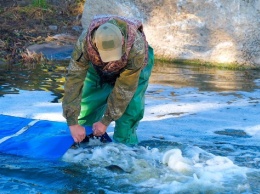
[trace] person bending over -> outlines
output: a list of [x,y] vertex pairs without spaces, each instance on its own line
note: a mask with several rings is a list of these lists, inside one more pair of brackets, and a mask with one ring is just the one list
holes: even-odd
[[82,32],[75,46],[68,68],[64,89],[64,95],[62,103],[63,111],[63,115],[66,119],[68,125],[72,136],[75,142],[82,142],[86,136],[86,132],[84,126],[92,126],[94,136],[101,136],[106,132],[107,128],[112,121],[115,121],[114,133],[113,138],[115,142],[127,144],[137,144],[138,140],[136,132],[139,122],[143,117],[144,113],[144,103],[145,93],[154,63],[154,57],[153,50],[147,43],[141,22],[135,19],[130,19],[117,16],[96,16],[91,22],[88,28]]

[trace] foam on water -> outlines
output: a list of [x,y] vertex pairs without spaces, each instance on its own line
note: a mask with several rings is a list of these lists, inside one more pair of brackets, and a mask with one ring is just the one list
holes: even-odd
[[[209,192],[218,193],[232,191],[236,193],[245,193],[250,191],[250,187],[248,183],[247,176],[249,169],[235,165],[228,157],[216,156],[197,147],[190,147],[182,148],[176,147],[166,150],[160,150],[157,148],[152,148],[141,146],[130,147],[120,144],[109,143],[111,144],[96,146],[89,146],[76,149],[71,149],[64,155],[63,160],[72,163],[79,163],[83,166],[88,167],[100,177],[105,177],[109,176],[111,184],[123,189],[117,191],[122,192],[126,192],[123,188],[127,185],[127,189],[132,188],[130,193],[135,191],[144,192],[175,193],[205,193]],[[113,176],[110,175],[112,171]]]

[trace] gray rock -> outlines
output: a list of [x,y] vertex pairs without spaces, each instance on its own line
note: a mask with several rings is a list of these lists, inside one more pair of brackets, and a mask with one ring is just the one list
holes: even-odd
[[75,44],[78,37],[70,35],[71,34],[56,34],[58,35],[51,36],[47,38],[46,39],[47,43],[41,44],[37,45],[39,44],[32,45],[27,48],[29,52],[41,53],[45,56],[44,57],[50,60],[65,60],[70,59],[72,51],[73,51],[74,45]]
[[57,31],[58,27],[59,26],[53,25],[49,25],[48,28],[53,31]]
[[23,7],[21,6],[25,6],[29,5],[29,2],[24,0],[18,0],[16,1],[17,5]]
[[71,28],[77,32],[80,32],[84,29],[80,26],[74,26]]
[[38,53],[42,53],[47,59],[52,60],[63,60],[70,59],[72,51],[73,51],[74,46],[72,45],[59,45],[55,43],[51,42],[53,43],[47,43],[38,45],[34,45],[27,47],[28,51]]
[[85,4],[84,11],[82,17],[82,26],[86,29],[94,15],[102,14],[110,14],[138,18],[143,22],[147,40],[154,49],[157,56],[162,58],[173,59],[187,59],[192,60],[197,59],[210,62],[225,63],[229,64],[236,63],[246,66],[260,67],[260,33],[259,29],[260,25],[260,1],[252,0],[253,1],[243,0],[207,0],[160,0],[156,1],[150,0],[134,0],[130,1],[122,0],[88,0]]

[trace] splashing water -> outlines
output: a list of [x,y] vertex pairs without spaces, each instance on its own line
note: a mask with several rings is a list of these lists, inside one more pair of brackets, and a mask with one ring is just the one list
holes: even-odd
[[130,147],[120,144],[111,143],[106,145],[81,147],[77,149],[71,149],[64,155],[63,160],[70,163],[82,164],[82,168],[86,168],[90,171],[97,177],[105,179],[109,178],[105,185],[99,185],[102,189],[108,193],[110,191],[122,193],[181,193],[225,193],[231,191],[238,193],[248,192],[250,189],[246,175],[249,169],[235,165],[231,160],[226,157],[216,156],[197,147],[187,147],[181,148],[177,146],[167,150],[160,150],[156,148],[141,146]]

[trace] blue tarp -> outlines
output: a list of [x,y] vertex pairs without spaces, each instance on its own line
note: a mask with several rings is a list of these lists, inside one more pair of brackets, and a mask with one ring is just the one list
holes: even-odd
[[0,152],[9,154],[13,154],[23,156],[34,158],[57,159],[61,158],[68,149],[72,146],[74,142],[69,130],[67,124],[63,122],[58,122],[43,120],[36,120],[3,115],[0,115]]

